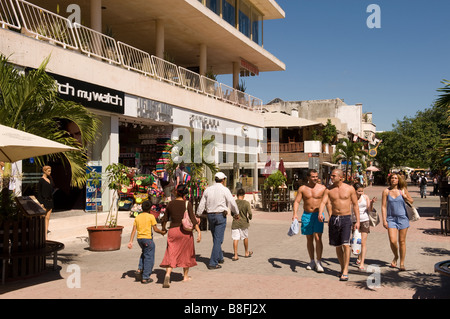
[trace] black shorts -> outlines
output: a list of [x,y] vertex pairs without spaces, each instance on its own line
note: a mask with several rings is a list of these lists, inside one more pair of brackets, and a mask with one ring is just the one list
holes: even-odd
[[347,215],[341,216],[332,215],[328,223],[329,227],[329,244],[332,246],[350,245],[350,242],[352,234],[352,228],[353,224],[352,222],[351,215]]

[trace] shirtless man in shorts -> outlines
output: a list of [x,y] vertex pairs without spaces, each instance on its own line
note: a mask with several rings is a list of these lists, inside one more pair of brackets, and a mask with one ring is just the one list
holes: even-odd
[[[350,241],[352,234],[352,227],[351,208],[353,204],[353,211],[359,211],[357,196],[355,189],[351,186],[343,182],[343,172],[339,169],[332,170],[331,179],[333,185],[325,191],[319,210],[319,219],[323,219],[323,211],[329,200],[331,207],[331,214],[328,225],[329,225],[329,244],[336,247],[336,253],[341,267],[340,280],[343,281],[348,281],[348,269],[350,258]],[[355,214],[356,219],[355,228],[359,230],[359,214]]]
[[[298,192],[293,204],[293,216],[291,220],[298,219],[297,212],[302,198],[304,202],[303,205],[304,211],[301,218],[301,231],[302,235],[306,235],[307,241],[307,248],[310,258],[310,262],[306,268],[309,270],[315,268],[317,272],[324,272],[321,262],[323,249],[322,236],[324,223],[318,219],[319,207],[326,188],[324,185],[318,184],[318,172],[312,169],[308,171],[307,175],[308,183],[299,187]],[[315,251],[314,246],[314,240],[316,244],[316,249],[317,261],[315,261],[314,256]]]

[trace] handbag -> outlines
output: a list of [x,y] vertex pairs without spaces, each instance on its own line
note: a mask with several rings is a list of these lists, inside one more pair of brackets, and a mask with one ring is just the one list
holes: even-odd
[[413,205],[406,201],[405,202],[405,206],[408,218],[411,221],[416,221],[420,219],[420,216],[417,210]]
[[[369,225],[372,227],[373,227],[377,226],[380,222],[380,218],[378,213],[377,212],[375,208],[373,208],[372,211],[368,210],[369,221]],[[367,195],[366,196],[366,202],[369,203],[369,199]]]
[[[410,221],[416,221],[420,219],[420,216],[417,210],[412,204],[405,200],[404,199],[405,204],[405,208],[407,213],[407,216]],[[403,194],[403,191],[402,192]]]
[[352,236],[351,241],[351,248],[352,254],[357,255],[359,255],[361,252],[361,233],[357,230],[359,229],[355,229]]
[[[188,201],[186,201],[186,206],[184,214],[182,221],[182,226],[185,231],[193,232],[194,226],[189,215],[188,208]],[[200,220],[197,216],[196,218],[198,225],[200,222]]]

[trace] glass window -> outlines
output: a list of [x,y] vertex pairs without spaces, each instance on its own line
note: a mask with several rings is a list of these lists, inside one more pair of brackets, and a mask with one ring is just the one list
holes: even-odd
[[218,15],[220,15],[220,0],[206,0],[205,5],[206,3],[206,7],[207,7]]
[[222,11],[223,19],[229,23],[233,26],[236,26],[236,19],[235,14],[236,0],[223,0],[223,6]]
[[261,45],[262,33],[262,16],[259,14],[254,10],[252,10],[252,40],[256,43],[260,45]]
[[251,8],[246,2],[242,1],[240,2],[239,11],[239,31],[241,32],[248,37],[250,37],[251,31],[250,16],[251,18]]

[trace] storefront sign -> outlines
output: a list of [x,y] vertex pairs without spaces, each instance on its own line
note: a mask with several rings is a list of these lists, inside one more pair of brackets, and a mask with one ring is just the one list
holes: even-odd
[[210,117],[199,115],[191,114],[189,117],[189,123],[190,127],[195,128],[211,131],[217,131],[220,123],[218,119],[208,118]]
[[48,73],[51,76],[57,81],[60,97],[65,100],[76,102],[86,107],[115,113],[124,114],[124,100],[125,96],[124,92],[119,91],[105,87],[74,79],[59,75]]
[[142,98],[137,98],[137,117],[155,120],[160,122],[171,123],[173,122],[173,106],[168,104],[153,100]]

